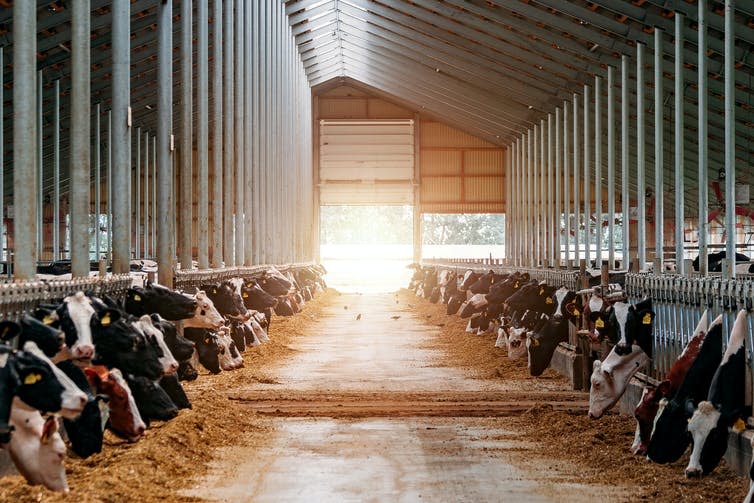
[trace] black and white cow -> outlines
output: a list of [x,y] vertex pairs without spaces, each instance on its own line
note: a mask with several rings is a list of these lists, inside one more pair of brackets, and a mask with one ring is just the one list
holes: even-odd
[[678,460],[683,454],[692,440],[687,430],[688,420],[699,402],[707,398],[712,379],[722,359],[722,326],[723,318],[721,314],[709,326],[707,334],[702,344],[698,355],[687,372],[685,378],[674,395],[669,400],[664,398],[660,402],[647,450],[647,456],[651,461],[659,463],[669,463]]
[[[569,325],[578,323],[581,317],[581,297],[564,286],[549,294],[555,309],[548,320],[541,329],[535,331],[527,338],[526,345],[528,357],[528,364],[530,375],[535,376],[540,376],[549,365],[556,348],[560,342],[568,342]],[[543,305],[548,305],[546,297]]]
[[125,303],[125,310],[130,314],[136,316],[156,313],[168,320],[174,321],[194,317],[197,305],[196,299],[184,294],[159,285],[148,283],[145,288],[132,288],[127,291]]
[[710,473],[719,463],[727,449],[728,429],[738,422],[743,430],[744,425],[743,420],[745,405],[745,385],[746,363],[745,340],[747,330],[748,314],[746,310],[740,310],[732,327],[724,356],[712,379],[707,400],[699,402],[688,423],[688,428],[693,440],[693,447],[688,465],[685,471],[687,478]]

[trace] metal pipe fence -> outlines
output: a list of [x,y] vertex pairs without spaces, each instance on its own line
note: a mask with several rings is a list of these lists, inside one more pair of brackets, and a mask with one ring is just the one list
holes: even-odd
[[195,289],[200,288],[204,285],[238,277],[246,279],[256,276],[273,266],[280,271],[285,272],[313,265],[313,262],[304,262],[281,265],[273,265],[267,264],[252,266],[233,267],[214,269],[199,270],[195,269],[191,270],[179,270],[175,272],[174,287],[177,290],[182,290],[190,293]]

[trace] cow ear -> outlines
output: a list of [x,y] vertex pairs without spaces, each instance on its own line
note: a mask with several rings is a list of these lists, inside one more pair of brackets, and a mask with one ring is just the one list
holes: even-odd
[[40,439],[41,443],[45,445],[48,444],[51,438],[58,430],[57,419],[53,416],[49,416],[46,420],[43,427],[41,437]]
[[601,360],[595,360],[593,363],[593,370],[598,370],[601,368],[602,364]]
[[580,308],[576,302],[572,302],[567,304],[566,303],[565,309],[568,314],[573,317],[578,317],[582,315]]
[[101,312],[99,316],[99,322],[101,326],[108,326],[113,323],[117,321],[121,318],[121,313],[117,310],[108,308]]
[[2,321],[0,324],[0,339],[4,341],[8,341],[14,338],[21,333],[21,328],[19,324],[15,322],[11,321]]
[[523,281],[529,281],[530,277],[529,273],[523,273],[520,278]]

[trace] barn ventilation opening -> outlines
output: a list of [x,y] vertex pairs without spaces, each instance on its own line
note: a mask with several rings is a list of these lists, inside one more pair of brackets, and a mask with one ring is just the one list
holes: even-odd
[[327,284],[343,292],[359,292],[366,293],[391,292],[407,285],[412,271],[405,267],[412,262],[413,206],[363,206],[325,205],[320,208],[320,249],[321,261],[328,271]]
[[505,215],[501,213],[483,213],[449,214],[427,213],[422,216],[423,243],[422,248],[422,256],[426,259],[505,259]]

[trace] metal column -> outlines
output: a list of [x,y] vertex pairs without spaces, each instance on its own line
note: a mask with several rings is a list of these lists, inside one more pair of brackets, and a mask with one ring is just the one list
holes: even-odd
[[583,109],[583,198],[584,227],[585,235],[584,239],[585,249],[585,256],[587,268],[591,267],[591,217],[590,172],[591,165],[590,156],[591,152],[590,137],[590,116],[589,112],[590,98],[590,87],[584,84]]
[[607,122],[608,134],[607,138],[608,158],[607,194],[608,214],[608,260],[610,269],[615,269],[615,241],[614,237],[615,231],[615,126],[614,66],[608,66],[607,85],[607,107],[608,111]]
[[212,140],[213,152],[212,219],[212,256],[211,267],[220,268],[223,258],[223,121],[223,22],[223,14],[222,10],[223,2],[216,0],[213,4],[213,77],[212,83],[213,115]]
[[708,253],[708,188],[707,184],[708,178],[708,157],[707,140],[708,136],[707,107],[708,94],[707,89],[707,43],[706,0],[699,0],[698,5],[698,81],[697,85],[698,95],[698,228],[699,270],[702,276],[706,276],[708,271],[707,257]]
[[157,253],[159,282],[172,289],[173,285],[175,248],[173,239],[174,229],[174,202],[172,186],[173,178],[172,153],[172,29],[172,0],[163,0],[158,6],[158,14],[157,18],[158,28],[158,128],[157,132],[158,178],[158,191],[157,195],[158,205],[158,249]]
[[[527,189],[526,193],[527,197],[527,213],[526,224],[527,234],[525,242],[530,243],[534,242],[536,237],[531,235],[532,230],[536,235],[536,227],[534,223],[535,210],[534,209],[534,188],[532,172],[533,170],[533,135],[536,130],[536,125],[534,131],[530,130],[527,135],[527,152],[526,171]],[[534,261],[535,255],[534,250],[530,250],[527,257],[526,266],[531,267],[536,265]]]
[[[60,143],[60,83],[59,79],[55,81],[55,95],[53,127],[54,143],[53,178],[53,227],[52,231],[53,239],[53,253],[52,260],[56,261],[61,259],[60,246]],[[3,145],[2,136],[2,126],[0,126],[0,145]],[[2,155],[0,155],[0,176],[2,176]],[[0,187],[0,199],[4,194],[4,188]],[[97,118],[97,128],[99,133],[99,112]],[[99,150],[99,137],[96,144]],[[2,117],[2,112],[0,111],[0,117]],[[0,102],[0,110],[2,105]]]
[[571,177],[570,170],[570,151],[569,147],[570,141],[569,118],[569,103],[564,99],[563,106],[563,135],[562,139],[563,147],[563,182],[564,208],[563,212],[564,218],[565,250],[565,265],[566,269],[570,269],[571,265],[571,217],[570,213],[571,209],[571,202],[570,181]]
[[245,169],[245,156],[244,147],[245,135],[244,131],[245,118],[244,79],[245,75],[244,66],[244,0],[236,0],[235,55],[236,68],[235,77],[235,97],[234,104],[236,108],[235,121],[235,178],[234,182],[236,190],[235,197],[235,257],[236,265],[243,264],[245,255],[244,250],[244,224],[243,213],[244,209]]
[[630,105],[629,100],[628,77],[628,57],[622,54],[621,59],[621,201],[622,223],[622,236],[623,240],[622,253],[622,268],[627,271],[630,260],[630,236],[629,232],[630,218],[630,201],[628,181],[629,175],[629,137],[628,133],[629,123],[629,109]]
[[[101,196],[101,126],[100,122],[101,108],[100,103],[97,103],[95,110],[95,178],[94,184],[95,196],[94,224],[95,242],[95,260],[99,261],[101,257],[101,234],[100,230]],[[56,260],[57,252],[57,240],[56,229],[53,229],[53,260]],[[55,197],[57,197],[58,187],[54,187]],[[53,215],[54,226],[58,219]],[[55,206],[54,213],[57,209],[57,200],[55,200]],[[58,132],[55,130],[55,138],[58,139]],[[59,81],[56,81],[56,92],[58,89],[58,85]],[[59,180],[55,177],[54,184]],[[56,109],[56,115],[60,112]],[[57,172],[57,166],[53,169]],[[59,125],[56,122],[55,127]]]
[[554,201],[553,172],[554,168],[553,161],[553,133],[552,114],[548,114],[547,123],[547,193],[548,197],[547,202],[547,242],[548,246],[547,250],[548,260],[548,264],[550,268],[554,268],[556,256],[555,245],[555,228],[554,207]]
[[561,223],[562,195],[563,194],[561,176],[562,165],[561,144],[561,109],[556,107],[555,116],[555,175],[554,179],[555,187],[555,205],[553,217],[553,243],[555,267],[561,269],[560,221]]
[[157,201],[158,189],[157,166],[157,137],[153,136],[151,139],[152,143],[152,178],[153,182],[152,187],[152,214],[151,237],[151,252],[150,257],[154,258],[157,254],[157,223],[158,219],[157,214]]
[[107,114],[108,126],[108,142],[107,165],[107,231],[108,241],[107,260],[112,263],[113,257],[113,210],[113,193],[112,189],[113,183],[112,169],[113,161],[113,154],[112,141],[113,137],[112,124],[112,110],[109,110]]
[[[193,35],[192,30],[193,0],[181,0],[180,5],[181,33],[181,49],[180,53],[181,69],[181,113],[180,146],[179,150],[180,202],[178,236],[180,252],[179,256],[180,268],[184,270],[192,269],[192,263],[193,255],[192,251],[193,203],[193,79]],[[164,164],[160,163],[161,169]]]
[[664,129],[663,114],[663,72],[662,39],[663,31],[655,27],[654,38],[655,47],[654,52],[654,127],[655,143],[654,147],[655,179],[654,183],[655,187],[655,263],[657,268],[654,274],[661,274],[663,270],[664,254],[664,214],[663,209],[664,189],[663,184],[664,156],[663,133]]
[[243,264],[249,266],[253,264],[253,246],[255,237],[252,231],[252,218],[256,216],[252,214],[252,196],[254,188],[252,176],[253,168],[253,129],[259,126],[252,121],[253,109],[252,92],[254,73],[252,69],[252,39],[253,33],[252,2],[246,4],[244,16],[245,21],[244,40],[245,46],[243,62],[245,74],[244,101],[245,135],[244,146],[244,186],[243,197],[244,219],[244,251]]
[[532,140],[533,154],[531,163],[530,161],[532,181],[531,203],[532,207],[532,227],[534,234],[534,259],[533,266],[538,268],[541,264],[541,246],[540,242],[542,233],[540,205],[539,174],[540,159],[539,150],[539,126],[535,124],[533,128],[533,142]]
[[[507,146],[506,151],[505,191],[506,202],[505,209],[505,264],[509,266],[512,265],[513,251],[512,252],[513,242],[513,234],[511,231],[513,215],[515,210],[512,198],[513,190],[511,185],[513,177],[512,173],[513,169],[513,164],[515,157],[515,145],[512,143]],[[415,187],[415,203],[418,202],[417,192],[419,187]]]
[[252,100],[253,105],[252,120],[255,127],[252,128],[252,177],[251,181],[253,188],[251,195],[252,199],[252,213],[253,217],[249,231],[253,236],[252,263],[262,263],[262,230],[263,210],[260,200],[263,193],[261,186],[261,140],[262,134],[260,125],[261,121],[263,103],[261,97],[262,81],[264,70],[261,60],[260,40],[264,35],[264,24],[260,2],[252,2],[252,26],[251,30],[253,34],[252,49],[252,69],[253,73]]
[[197,6],[197,29],[198,33],[197,46],[197,151],[197,191],[198,195],[197,208],[197,256],[199,269],[209,269],[209,151],[209,96],[208,73],[209,75],[208,28],[208,1],[198,1]]
[[[112,7],[112,54],[113,60],[112,67],[112,188],[112,227],[113,273],[127,273],[129,269],[131,238],[130,178],[131,174],[130,151],[130,125],[128,121],[130,102],[130,2],[126,0],[114,0]],[[168,45],[161,55],[163,60],[172,54]],[[170,22],[171,10],[162,14]],[[163,259],[169,259],[166,249]],[[168,270],[169,276],[172,281],[172,271]],[[160,12],[166,8],[162,2]],[[160,275],[165,272],[161,264]],[[163,88],[159,85],[158,92]],[[166,219],[170,215],[164,214]]]
[[596,268],[601,268],[602,264],[602,225],[603,221],[602,206],[602,104],[601,76],[595,76],[595,96],[594,109],[595,113],[594,132],[595,151],[594,166],[595,177],[594,184],[595,214],[596,218],[595,227],[596,263]]
[[646,260],[646,192],[645,173],[646,169],[645,150],[644,93],[645,82],[644,81],[644,45],[637,42],[637,73],[636,77],[637,87],[636,96],[637,94],[637,198],[638,214],[637,237],[637,245],[639,264],[639,270],[644,269]]
[[[0,46],[0,144],[3,148],[0,152],[0,218],[5,218],[5,203],[4,192],[5,188],[4,171],[4,111],[4,58],[4,48]],[[59,119],[59,84],[56,80],[56,109]],[[0,246],[0,260],[7,260],[6,249]],[[58,259],[54,254],[53,260]]]
[[71,83],[70,174],[70,193],[69,200],[71,220],[71,271],[73,277],[88,277],[90,266],[89,250],[90,210],[90,169],[91,165],[90,148],[91,109],[90,96],[90,0],[73,0],[71,15]]
[[134,168],[133,184],[134,200],[134,258],[140,258],[140,219],[141,197],[141,127],[136,127],[137,138],[136,145],[136,158]]
[[233,2],[226,2],[223,21],[224,25],[224,71],[223,126],[224,134],[223,141],[224,145],[223,168],[223,229],[224,233],[223,242],[223,255],[225,267],[235,266],[234,225],[233,211],[234,205],[234,192],[233,188],[234,174],[234,142],[235,112],[233,100],[234,96],[234,77],[235,61],[233,56],[234,42],[233,24],[234,14]]
[[727,269],[724,273],[724,277],[735,278],[736,274],[735,267],[735,246],[737,240],[735,222],[736,218],[735,203],[735,178],[736,174],[735,141],[736,130],[735,117],[735,74],[734,63],[735,55],[734,10],[734,0],[725,0],[724,70],[725,78],[724,84],[725,90],[725,210],[726,216],[725,220]]
[[[150,142],[149,133],[145,131],[144,138],[144,160],[143,169],[144,177],[143,190],[144,194],[143,201],[143,252],[142,256],[145,258],[149,258],[148,247],[150,237],[149,230],[150,226],[149,222],[150,196],[150,151],[149,146]],[[154,179],[152,179],[152,183],[154,183]]]
[[675,111],[675,129],[674,133],[675,143],[675,212],[676,270],[681,275],[686,275],[684,256],[685,191],[684,186],[685,157],[684,142],[684,105],[683,96],[684,90],[683,67],[683,36],[684,16],[676,11],[675,16],[675,76],[675,101],[674,105]]
[[573,200],[575,224],[576,225],[575,234],[575,264],[578,268],[582,256],[580,248],[581,221],[580,208],[580,196],[579,192],[580,179],[579,174],[581,165],[580,142],[580,134],[578,116],[579,109],[578,100],[578,95],[574,93],[573,98],[573,193]]
[[44,245],[43,220],[44,207],[43,202],[44,174],[43,144],[44,134],[43,105],[43,71],[39,70],[37,74],[37,130],[37,154],[36,158],[37,162],[37,188],[36,192],[37,204],[37,223],[36,227],[37,237],[37,260],[42,259]]
[[540,120],[539,133],[540,131],[539,142],[539,162],[536,166],[537,173],[539,177],[539,185],[536,189],[539,195],[538,213],[540,244],[539,248],[540,258],[538,265],[541,267],[546,267],[547,261],[547,226],[548,224],[545,198],[545,127],[544,120]]

